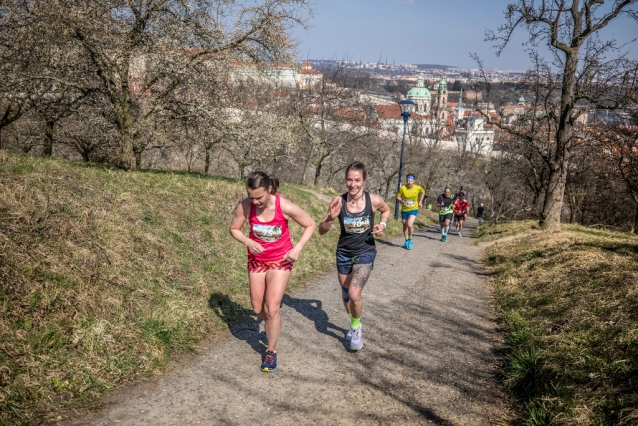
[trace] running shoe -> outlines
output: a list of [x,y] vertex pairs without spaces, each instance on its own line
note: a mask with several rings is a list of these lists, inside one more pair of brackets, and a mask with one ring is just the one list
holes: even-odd
[[345,337],[345,339],[348,343],[349,342],[352,340],[352,333],[353,329],[351,328],[350,328],[347,333]]
[[459,231],[458,235],[459,237],[463,237],[462,233]]
[[406,248],[409,250],[413,248],[413,243],[411,239],[410,239],[406,241]]
[[352,338],[350,342],[350,348],[352,351],[356,351],[360,350],[363,346],[362,331],[360,326],[359,328],[353,329],[352,330]]
[[407,249],[408,249],[408,240],[406,240],[403,246],[402,247],[402,248]]
[[261,371],[266,372],[276,372],[277,364],[277,356],[275,352],[270,350],[267,350],[264,357],[264,361],[262,363],[261,367]]
[[447,238],[446,234],[445,236],[444,234],[441,239],[442,242],[446,242]]

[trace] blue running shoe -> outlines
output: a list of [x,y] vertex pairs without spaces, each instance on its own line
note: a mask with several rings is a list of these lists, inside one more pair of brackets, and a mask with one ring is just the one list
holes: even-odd
[[402,247],[402,248],[407,249],[408,249],[408,240],[406,240],[403,246]]
[[445,236],[444,234],[441,239],[442,242],[446,242],[447,238],[446,234]]
[[413,243],[411,239],[410,239],[406,241],[406,248],[409,250],[413,248]]
[[270,350],[267,350],[264,357],[264,360],[261,366],[261,371],[266,372],[276,372],[277,364],[277,356],[275,352]]

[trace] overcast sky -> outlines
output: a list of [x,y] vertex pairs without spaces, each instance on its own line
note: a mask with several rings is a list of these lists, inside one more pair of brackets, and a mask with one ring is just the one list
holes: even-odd
[[[529,37],[522,27],[500,58],[496,56],[492,43],[483,41],[486,28],[496,30],[498,26],[504,23],[504,9],[514,0],[314,0],[315,17],[310,20],[311,27],[308,31],[298,30],[293,33],[300,42],[299,51],[300,59],[341,59],[346,57],[367,62],[385,61],[389,63],[438,64],[468,68],[477,67],[469,55],[472,51],[478,54],[484,62],[485,67],[518,70],[526,70],[529,66],[528,54],[522,44]],[[638,36],[638,23],[624,17],[612,22],[603,35],[608,36],[612,34],[619,40],[626,42]],[[631,48],[631,58],[638,59],[638,43],[634,42]]]

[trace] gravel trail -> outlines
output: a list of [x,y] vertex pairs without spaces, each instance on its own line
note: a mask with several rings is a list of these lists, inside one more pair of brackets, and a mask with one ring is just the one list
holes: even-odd
[[[282,309],[283,329],[278,345],[278,372],[270,374],[259,371],[261,355],[265,350],[258,322],[253,319],[233,327],[227,335],[201,349],[201,354],[163,376],[115,394],[103,412],[80,419],[79,424],[102,425],[218,425],[369,424],[498,425],[506,414],[504,394],[496,378],[498,369],[494,325],[489,316],[488,298],[478,261],[481,252],[471,238],[451,235],[446,243],[439,242],[438,224],[416,233],[412,251],[402,250],[403,239],[380,242],[375,268],[363,293],[365,306],[362,320],[364,348],[357,353],[350,352],[344,336],[350,324],[341,301],[336,271],[320,277],[304,291],[285,296]],[[467,236],[477,221],[470,221]]]

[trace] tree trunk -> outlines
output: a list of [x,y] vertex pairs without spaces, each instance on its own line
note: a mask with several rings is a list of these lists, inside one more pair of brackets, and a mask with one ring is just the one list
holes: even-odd
[[315,170],[314,185],[317,186],[319,185],[319,180],[323,164],[322,165],[322,161],[320,161],[317,165],[316,169]]
[[577,210],[576,202],[576,198],[573,194],[569,194],[570,215],[569,223],[572,224],[576,223],[576,208]]
[[2,131],[3,128],[0,124],[0,150],[4,149],[3,148]]
[[89,162],[89,156],[90,152],[88,150],[84,149],[83,149],[81,150],[80,151],[81,155],[84,162]]
[[312,155],[314,148],[311,144],[311,148],[309,153],[304,163],[302,175],[299,184],[304,184],[305,182],[308,168]]
[[140,168],[141,166],[141,161],[142,151],[134,151],[135,161],[135,168]]
[[633,229],[633,233],[638,235],[638,206],[637,204],[636,212]]
[[127,132],[122,133],[122,139],[120,149],[120,156],[119,167],[125,170],[130,170],[132,167],[132,163],[134,158],[133,140],[133,136]]
[[46,121],[45,126],[45,135],[42,154],[45,157],[51,157],[52,153],[53,138],[53,134],[54,126],[55,122]]
[[206,174],[206,176],[209,172],[210,162],[210,150],[207,148],[205,148],[205,161],[204,174]]
[[556,134],[556,150],[550,165],[549,180],[539,224],[543,230],[555,231],[560,230],[560,224],[562,205],[564,197],[570,158],[569,157],[572,133],[572,126],[570,119],[574,105],[574,84],[579,54],[579,47],[574,47],[567,55],[565,62],[562,86],[559,123]]
[[542,230],[556,231],[560,230],[560,223],[562,207],[564,196],[567,177],[567,170],[561,165],[552,165],[550,173],[549,182],[539,223]]

